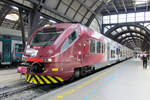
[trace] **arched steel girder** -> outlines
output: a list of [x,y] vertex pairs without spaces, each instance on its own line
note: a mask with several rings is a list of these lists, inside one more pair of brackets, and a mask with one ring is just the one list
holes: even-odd
[[[132,37],[132,36],[127,36],[121,39],[117,42],[122,43],[122,41],[124,41],[126,38]],[[145,40],[145,41],[148,41],[148,40],[139,36],[133,36],[133,38],[137,39],[136,38],[139,38],[142,39],[144,41]],[[137,37],[135,38],[135,37]],[[131,39],[132,39],[132,38]],[[148,43],[149,43],[149,42]]]
[[106,32],[105,35],[112,38],[115,37],[111,34],[109,33],[111,33],[115,30],[122,27],[127,26],[132,26],[137,27],[145,31],[146,31],[147,36],[149,36],[150,38],[150,30],[148,28],[141,25],[137,23],[121,23],[123,24],[118,24],[113,27]]
[[[144,36],[144,42],[142,43],[147,42],[149,41],[150,43],[150,39],[147,37],[150,37],[146,34],[141,33],[140,31],[134,30],[127,30],[125,31],[124,31],[116,35],[113,39],[114,40],[122,35],[127,33],[131,33],[136,32],[134,33],[139,34],[143,36]],[[115,40],[120,43],[121,42],[117,40],[119,39]],[[143,47],[144,49],[146,45],[142,44],[145,46]],[[131,37],[132,37],[136,35],[132,35]],[[133,37],[133,39],[134,39],[134,38]],[[121,38],[121,40],[122,40],[122,39]],[[147,41],[146,42],[146,40],[147,40]]]
[[[120,44],[124,44],[123,45],[127,42],[131,40],[133,41],[133,39],[128,39],[124,41]],[[149,43],[146,41],[145,40],[145,45],[143,46],[147,46],[148,49],[149,47]],[[135,38],[135,40],[142,40],[144,39],[139,38]],[[144,48],[145,47],[141,48],[144,49]]]
[[[102,1],[100,5],[96,8],[94,12],[97,14],[101,12],[106,6],[106,3],[105,2],[110,3],[115,1],[113,0],[109,0],[105,1],[106,2]],[[96,16],[93,14],[92,14],[89,19],[85,25],[88,26],[90,25],[93,20]]]
[[124,34],[130,33],[134,33],[139,34],[145,37],[149,37],[149,35],[145,33],[146,34],[141,33],[140,31],[134,30],[125,30],[127,31],[123,31],[119,33],[116,35],[114,35],[112,39],[115,39],[119,37]]
[[[145,48],[145,46],[148,46],[150,44],[147,39],[143,38],[139,36],[135,36],[131,38],[132,41],[134,37],[135,41],[137,39],[143,40],[143,48]],[[127,36],[125,37],[120,41],[119,41],[122,45],[125,39],[126,42],[126,38],[132,37],[131,36]],[[144,45],[146,43],[148,45]],[[136,37],[136,38],[135,39],[135,37]],[[128,39],[127,38],[127,40],[128,40]]]
[[[138,31],[132,31],[134,32],[137,34],[141,34],[140,35],[145,37],[143,38],[150,42],[150,39],[147,37],[148,36]],[[115,39],[121,36],[124,34],[130,33],[129,32],[129,31],[125,31],[123,32],[119,34],[118,33],[118,37],[117,35]],[[118,38],[117,41],[117,42],[121,43],[120,42],[121,41],[125,38],[121,38],[119,42],[118,39],[119,40]],[[128,36],[131,37],[135,36],[136,35],[130,36],[132,35]],[[140,36],[139,35],[139,37],[140,37]],[[131,31],[130,31],[130,32],[131,32]]]

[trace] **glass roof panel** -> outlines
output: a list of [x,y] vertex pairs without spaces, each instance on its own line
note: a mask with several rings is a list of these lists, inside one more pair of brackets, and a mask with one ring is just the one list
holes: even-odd
[[148,25],[147,28],[150,29],[150,25]]
[[132,39],[132,37],[129,37],[129,39]]
[[150,21],[150,12],[145,12],[145,21]]
[[132,33],[132,35],[136,35],[136,33]]
[[122,37],[123,36],[119,36],[118,39],[121,39]]
[[142,36],[139,34],[137,34],[137,36]]
[[130,36],[130,33],[126,33],[127,36]]
[[115,35],[118,33],[115,31],[114,31],[110,34]]
[[144,26],[146,26],[150,25],[150,23],[144,23]]
[[140,36],[143,38],[144,40],[144,36]]
[[131,31],[132,30],[135,30],[135,27],[134,26],[130,26]]
[[144,12],[139,12],[137,13],[136,14],[136,21],[144,21]]
[[139,31],[140,31],[140,28],[136,27],[136,30]]
[[109,24],[110,22],[110,16],[103,16],[103,23],[105,24]]
[[119,32],[122,32],[122,29],[120,28],[116,29],[117,31],[117,32],[121,33]]
[[127,34],[123,34],[122,37],[125,37],[126,35]]
[[140,31],[144,34],[147,33],[143,30]]
[[117,23],[117,15],[111,15],[111,23]]
[[126,40],[130,39],[129,38],[129,37],[125,39]]
[[126,14],[119,14],[119,23],[126,22]]
[[135,20],[135,13],[128,13],[127,16],[127,22],[134,22]]
[[127,31],[127,27],[125,26],[121,28],[125,31],[126,29]]

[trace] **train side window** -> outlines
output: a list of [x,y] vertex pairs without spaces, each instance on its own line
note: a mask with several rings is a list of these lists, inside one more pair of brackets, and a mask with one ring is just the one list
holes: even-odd
[[100,42],[98,40],[97,45],[97,53],[100,53]]
[[103,53],[105,53],[105,44],[103,42]]
[[103,45],[104,47],[103,43],[101,44],[102,50],[101,50],[103,54],[103,47],[104,49]]
[[70,44],[78,38],[78,32],[77,31],[73,31],[68,37],[65,41],[61,48],[61,53],[63,51],[67,48],[68,48]]
[[76,40],[78,36],[77,31],[75,31],[71,33],[68,38],[69,38],[69,44],[70,44],[75,40]]
[[95,40],[91,39],[90,40],[90,53],[95,53]]
[[111,50],[111,58],[115,58],[115,50]]
[[100,53],[102,53],[102,42],[100,42]]

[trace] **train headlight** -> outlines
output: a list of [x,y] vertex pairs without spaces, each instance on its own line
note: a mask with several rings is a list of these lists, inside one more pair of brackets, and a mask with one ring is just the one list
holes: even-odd
[[31,56],[34,57],[37,55],[38,51],[38,50],[33,49],[29,48],[31,49],[26,49],[26,54]]
[[49,57],[48,62],[52,62],[52,59],[50,58]]

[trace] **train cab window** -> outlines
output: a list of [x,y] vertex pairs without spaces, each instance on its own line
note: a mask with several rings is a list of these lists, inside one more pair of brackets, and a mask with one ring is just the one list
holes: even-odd
[[71,33],[65,41],[61,48],[61,52],[65,50],[64,49],[68,48],[69,45],[78,38],[78,33],[79,32],[75,31]]
[[100,53],[100,42],[97,42],[97,53]]
[[30,45],[50,45],[54,43],[55,41],[64,30],[64,29],[53,27],[53,28],[46,29],[48,28],[38,31],[33,38],[30,43]]
[[95,53],[95,40],[91,39],[90,40],[90,53]]

